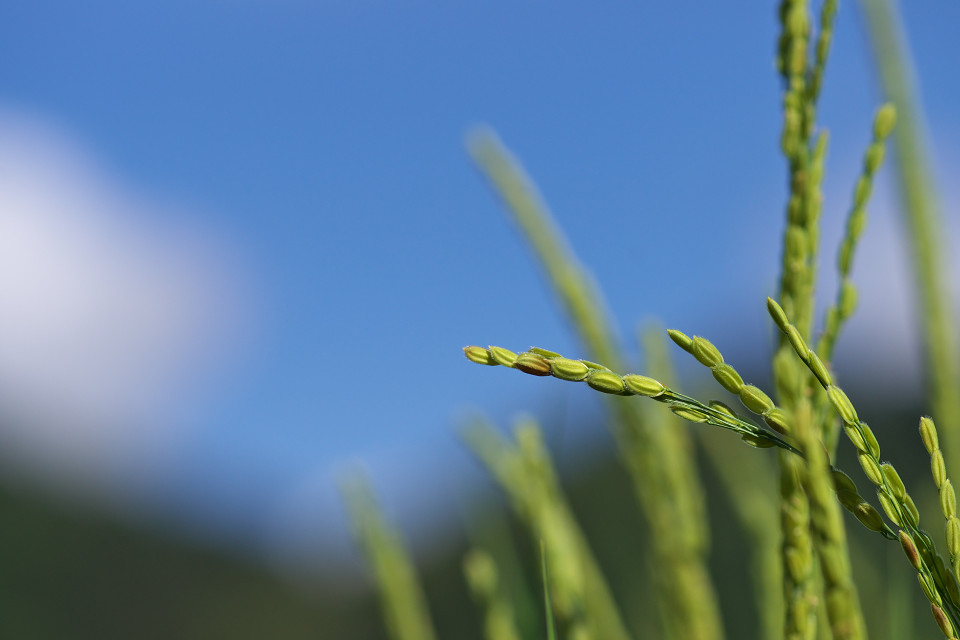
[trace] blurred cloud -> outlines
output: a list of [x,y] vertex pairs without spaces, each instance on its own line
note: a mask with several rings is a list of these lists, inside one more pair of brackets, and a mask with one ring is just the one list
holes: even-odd
[[[465,446],[452,440],[445,443],[389,445],[367,449],[362,458],[344,459],[308,470],[290,484],[275,502],[266,523],[264,552],[268,562],[287,577],[308,582],[318,577],[338,582],[338,588],[372,587],[369,575],[364,576],[346,514],[342,488],[355,480],[366,480],[374,488],[378,503],[392,525],[398,527],[407,545],[415,552],[429,554],[450,539],[451,531],[460,529],[468,512],[463,502],[489,480]],[[422,462],[432,454],[433,458],[428,466]]]
[[191,221],[188,211],[133,192],[103,170],[79,142],[37,117],[0,108],[0,453],[5,471],[34,480],[54,481],[56,486],[120,490],[148,477],[151,469],[178,438],[199,395],[242,335],[245,313],[235,264],[225,244]]

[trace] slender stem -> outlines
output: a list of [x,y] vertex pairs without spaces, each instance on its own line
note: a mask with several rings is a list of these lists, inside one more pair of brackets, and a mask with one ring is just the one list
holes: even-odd
[[433,640],[436,636],[432,625],[425,595],[418,580],[413,562],[404,548],[397,533],[384,521],[377,506],[372,489],[364,476],[358,475],[346,480],[341,488],[355,531],[355,537],[365,554],[375,576],[388,633],[391,640]]

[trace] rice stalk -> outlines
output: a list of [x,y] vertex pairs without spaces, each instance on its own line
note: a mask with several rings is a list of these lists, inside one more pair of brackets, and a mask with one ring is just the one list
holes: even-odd
[[825,390],[832,405],[844,424],[844,431],[858,452],[858,458],[865,475],[876,486],[878,498],[888,518],[899,527],[898,536],[906,556],[917,572],[922,591],[931,603],[934,616],[946,637],[954,637],[960,626],[960,592],[955,576],[946,570],[932,540],[919,526],[919,512],[893,465],[881,462],[879,444],[871,429],[860,419],[854,406],[842,389],[835,384],[826,369],[816,365],[820,362],[819,356],[799,338],[799,334],[777,302],[768,297],[768,309],[777,326],[788,338],[800,359],[816,377]]
[[[658,509],[649,525],[652,529],[650,552],[654,557],[652,564],[659,569],[653,577],[654,592],[667,593],[676,590],[688,595],[684,598],[659,598],[660,618],[667,637],[683,638],[692,633],[699,638],[711,633],[710,629],[696,629],[701,625],[720,618],[720,613],[702,610],[714,604],[709,597],[710,581],[702,561],[709,551],[709,528],[695,518],[706,516],[702,492],[695,483],[699,482],[699,474],[689,472],[693,459],[693,442],[679,415],[657,410],[644,410],[643,419],[651,440],[661,443],[649,453],[663,457],[654,463],[660,468],[671,486],[683,488],[674,492],[674,501],[658,501],[653,506]],[[662,382],[670,384],[675,376],[664,336],[658,327],[651,326],[642,332],[640,338],[649,372]],[[673,603],[677,601],[688,604],[699,603],[699,610],[681,610]],[[698,500],[698,504],[686,504],[682,500]],[[697,549],[697,554],[689,554],[690,549]],[[693,532],[701,532],[693,538]]]
[[516,625],[513,608],[509,599],[501,590],[499,582],[499,573],[492,555],[481,549],[473,548],[464,558],[464,572],[466,580],[475,600],[484,608],[484,632],[486,640],[520,640],[521,637]]
[[794,437],[807,463],[803,465],[797,458],[781,460],[781,517],[784,539],[784,595],[793,601],[793,608],[786,610],[785,631],[786,636],[803,637],[816,627],[815,611],[818,603],[813,595],[818,591],[813,555],[818,557],[827,616],[832,635],[837,638],[863,638],[865,632],[859,600],[850,572],[845,529],[835,497],[828,459],[822,449],[809,400],[802,397],[791,414],[778,407],[758,388],[743,384],[740,374],[725,361],[720,351],[707,339],[697,336],[690,338],[681,332],[672,329],[669,336],[681,347],[710,369],[717,381],[729,391],[739,396],[745,407],[761,415],[771,428]]
[[[820,191],[827,138],[821,133],[812,149],[810,142],[815,126],[815,113],[831,39],[834,7],[825,4],[821,17],[821,30],[812,65],[809,59],[809,47],[812,29],[809,2],[805,0],[782,0],[780,7],[781,32],[778,48],[778,67],[783,83],[783,128],[780,147],[787,161],[789,193],[787,204],[780,283],[780,298],[797,324],[802,335],[808,336],[812,326],[819,233]],[[814,545],[810,532],[810,506],[802,481],[804,473],[803,463],[782,453],[779,458],[780,468],[782,551],[785,608],[784,635],[787,640],[813,639],[817,631],[817,604],[823,599],[814,575]],[[786,412],[792,412],[808,387],[799,365],[787,355],[789,347],[782,338],[774,357],[774,383],[778,400]]]
[[517,354],[501,347],[484,348],[475,346],[464,347],[465,356],[473,362],[490,366],[499,365],[515,369],[531,375],[550,376],[566,381],[583,382],[595,390],[609,394],[625,396],[639,395],[666,404],[674,414],[690,422],[709,424],[737,432],[748,445],[760,448],[779,447],[795,453],[800,453],[795,447],[776,433],[743,418],[724,405],[716,403],[706,404],[666,387],[662,382],[648,376],[635,374],[619,375],[602,365],[585,360],[573,360],[543,349],[536,348]]
[[843,325],[856,310],[857,294],[856,289],[850,278],[853,261],[859,240],[866,225],[867,213],[866,207],[872,193],[874,177],[884,161],[886,140],[893,130],[896,119],[896,109],[888,102],[877,111],[873,126],[873,139],[864,156],[862,171],[855,187],[853,201],[847,220],[837,259],[838,272],[840,284],[835,302],[826,312],[823,332],[819,339],[816,350],[825,361],[831,360],[835,344]]
[[823,78],[830,48],[833,37],[833,29],[839,2],[835,0],[824,0],[821,9],[819,23],[819,31],[815,47],[814,64],[809,76],[809,80],[807,84],[807,103],[816,105],[821,91]]
[[[689,640],[720,640],[724,634],[715,592],[706,565],[708,529],[702,526],[706,519],[697,469],[682,436],[673,434],[657,438],[635,405],[614,401],[609,405],[613,414],[612,429],[620,456],[631,476],[641,511],[651,530],[650,546],[658,563],[671,555],[682,558],[692,578],[669,590],[658,590],[654,596],[662,601],[659,606],[665,617],[664,630],[677,629],[673,637]],[[520,165],[491,132],[476,132],[469,140],[468,148],[476,163],[504,203],[543,267],[557,298],[592,357],[621,368],[621,353],[600,295],[586,271],[575,257]],[[655,567],[654,572],[667,571],[668,567]]]
[[920,428],[921,438],[931,458],[931,472],[939,495],[941,511],[945,520],[945,535],[950,565],[955,577],[960,581],[960,520],[957,516],[957,502],[955,490],[947,474],[944,458],[939,446],[939,441],[936,427],[933,420],[927,416],[920,419]]
[[795,407],[793,424],[796,441],[806,457],[806,463],[801,483],[805,489],[810,508],[810,523],[813,534],[813,543],[818,557],[826,615],[833,638],[853,640],[866,637],[865,625],[857,591],[852,577],[845,529],[836,497],[828,458],[819,437],[819,430],[815,427],[813,408],[809,400],[803,398]]
[[[916,301],[914,306],[918,323],[922,328],[928,382],[926,386],[934,418],[940,426],[948,459],[955,465],[960,465],[960,366],[956,327],[958,326],[949,266],[944,248],[945,229],[925,131],[924,118],[909,48],[901,26],[902,22],[892,0],[860,0],[885,96],[897,109],[898,125],[893,134],[894,164],[912,264]],[[956,477],[960,467],[953,466],[950,473]]]
[[398,534],[382,518],[369,482],[360,474],[343,481],[341,488],[354,530],[354,537],[360,546],[373,571],[379,591],[381,607],[388,634],[391,640],[434,640],[435,636],[425,596],[416,575],[414,564],[405,550]]
[[568,634],[578,633],[586,638],[625,640],[629,637],[605,579],[574,516],[564,497],[538,427],[531,419],[524,419],[518,423],[515,432],[515,441],[511,443],[490,426],[481,422],[472,423],[462,434],[469,447],[485,465],[507,495],[514,511],[530,532],[532,541],[542,544],[550,567],[551,600],[554,613]]
[[779,499],[776,490],[776,478],[771,461],[751,453],[732,440],[719,434],[715,437],[704,431],[705,446],[700,447],[722,485],[738,520],[747,535],[748,542],[745,546],[749,554],[750,572],[753,585],[753,599],[759,614],[759,626],[762,638],[776,638],[782,635],[783,619],[783,569],[780,562],[780,528],[777,516]]

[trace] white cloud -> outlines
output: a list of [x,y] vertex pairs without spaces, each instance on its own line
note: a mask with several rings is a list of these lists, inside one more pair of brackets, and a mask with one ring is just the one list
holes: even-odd
[[1,466],[35,478],[53,478],[83,485],[109,485],[129,473],[148,468],[152,457],[173,441],[193,387],[212,371],[238,329],[237,281],[222,246],[190,221],[187,212],[133,194],[97,167],[90,155],[68,137],[38,119],[0,110],[0,446]]

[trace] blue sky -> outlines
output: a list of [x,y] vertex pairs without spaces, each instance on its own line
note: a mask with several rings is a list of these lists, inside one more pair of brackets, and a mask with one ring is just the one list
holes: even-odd
[[[779,148],[779,86],[772,63],[777,24],[774,3],[606,3],[602,5],[512,3],[175,1],[130,3],[105,1],[11,3],[0,12],[0,141],[7,141],[7,166],[25,172],[7,187],[21,196],[3,206],[43,201],[52,213],[48,226],[28,227],[38,250],[9,267],[8,290],[26,282],[37,300],[81,299],[61,307],[31,306],[42,320],[46,309],[61,309],[60,339],[84,344],[86,361],[46,352],[35,378],[43,398],[97,372],[97,392],[65,391],[62,415],[39,410],[50,429],[3,437],[9,456],[26,459],[17,478],[61,489],[89,477],[96,492],[183,530],[281,555],[315,540],[342,546],[345,536],[334,479],[359,461],[372,473],[389,511],[408,525],[466,495],[478,474],[456,440],[456,426],[471,407],[482,407],[498,419],[567,402],[577,416],[596,408],[585,394],[467,364],[459,350],[464,344],[540,345],[572,354],[581,353],[526,250],[463,151],[464,134],[479,122],[492,125],[528,168],[581,257],[599,279],[626,338],[644,318],[729,340],[727,350],[751,352],[736,339],[746,331],[764,333],[763,298],[775,285],[785,185]],[[843,4],[822,103],[822,120],[832,133],[826,192],[826,272],[879,96],[856,4]],[[957,4],[943,2],[905,7],[947,204],[954,203],[947,179],[958,160]],[[896,223],[890,190],[882,185],[863,260],[897,264]],[[861,327],[909,328],[904,280],[894,297],[882,271],[863,269],[865,291],[890,324],[875,318]],[[7,319],[36,345],[48,340],[44,327],[0,282]],[[75,256],[46,241],[51,233],[68,245],[84,233],[55,217],[73,205],[100,238]],[[78,282],[46,290],[28,284],[49,259]],[[69,320],[80,307],[87,311],[92,334]],[[77,291],[106,291],[96,305]],[[102,253],[111,257],[95,269],[83,266]],[[18,357],[33,363],[42,358],[24,347]]]

